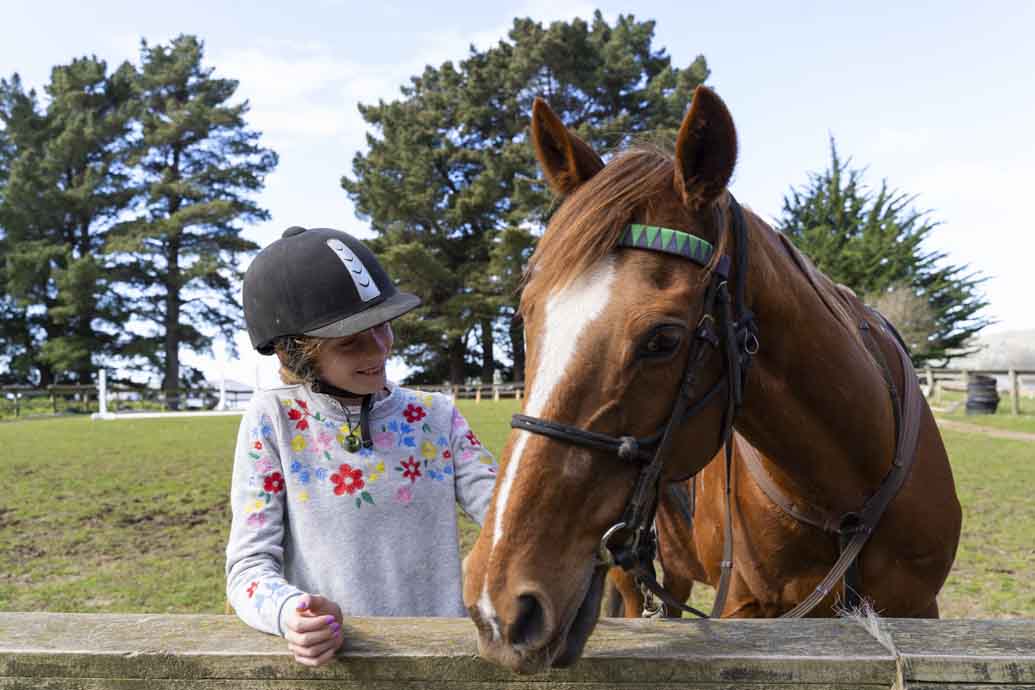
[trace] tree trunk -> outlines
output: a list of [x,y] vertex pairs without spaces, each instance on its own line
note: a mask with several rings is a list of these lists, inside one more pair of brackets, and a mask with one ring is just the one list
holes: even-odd
[[[100,347],[92,328],[92,308],[85,313],[81,313],[77,315],[76,332],[83,342],[91,343],[90,349],[95,350]],[[91,383],[93,366],[92,355],[88,352],[85,357],[78,362],[75,368],[77,383],[84,385]]]
[[460,385],[464,383],[465,375],[465,361],[466,349],[463,337],[457,337],[452,340],[449,349],[449,383],[453,385]]
[[492,383],[495,370],[495,362],[493,348],[494,344],[493,333],[493,324],[491,319],[486,318],[481,320],[481,337],[482,359],[481,383]]
[[[77,382],[81,385],[86,385],[92,383],[93,363],[92,355],[101,346],[92,327],[92,320],[96,307],[97,295],[96,282],[91,287],[90,304],[84,313],[76,314],[78,319],[76,332],[84,342],[91,342],[91,352],[76,366]],[[86,257],[91,255],[90,234],[91,218],[80,218],[78,233],[78,258]]]
[[[39,387],[44,387],[57,384],[62,372],[55,370],[55,366],[48,361],[41,360],[40,355],[41,349],[36,349],[33,358],[33,362],[37,369],[39,374]],[[52,321],[48,320],[44,327],[46,338],[43,343],[54,342],[62,335],[62,331],[60,327]],[[48,301],[48,312],[55,302]]]
[[36,367],[39,374],[39,380],[38,387],[42,388],[51,385],[55,384],[54,373],[50,365],[37,362]]
[[[180,238],[179,234],[184,228],[178,228],[168,239],[166,259],[168,266],[165,284],[166,290],[165,335],[164,351],[165,357],[165,378],[163,384],[169,409],[178,409],[181,402],[179,398],[179,369],[178,354],[179,336],[178,327],[180,312],[179,291],[180,287],[179,258]],[[180,161],[182,146],[178,141],[172,145],[172,165],[171,176],[173,180],[181,180]],[[175,216],[182,202],[182,198],[171,195],[168,199],[168,217]]]
[[516,314],[511,317],[509,331],[513,361],[513,381],[524,381],[525,367],[525,347],[523,325],[519,315]]
[[168,408],[174,410],[179,408],[181,402],[179,398],[179,373],[178,350],[179,340],[178,325],[180,316],[178,254],[179,244],[176,238],[170,240],[168,256],[168,270],[166,286],[166,304],[164,324],[165,328],[164,357],[165,372],[163,383]]

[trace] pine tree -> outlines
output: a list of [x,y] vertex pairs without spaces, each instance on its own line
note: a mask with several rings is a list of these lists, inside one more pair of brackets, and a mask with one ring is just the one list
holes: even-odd
[[[11,384],[29,380],[31,368],[31,338],[24,306],[14,297],[9,287],[7,260],[13,241],[0,216],[0,383]],[[0,155],[0,209],[4,209],[11,166],[17,155],[16,131],[26,114],[37,115],[37,105],[33,94],[25,94],[17,74],[9,81],[0,81]]]
[[[681,69],[672,66],[668,54],[652,47],[654,23],[620,15],[613,27],[597,12],[592,21],[553,22],[548,28],[530,19],[516,19],[507,39],[482,52],[472,49],[465,61],[427,68],[402,89],[402,99],[359,107],[374,133],[368,135],[369,150],[354,157],[352,176],[341,181],[362,219],[368,219],[379,236],[376,246],[394,276],[424,299],[424,306],[398,323],[403,358],[423,376],[446,375],[454,384],[473,374],[489,381],[497,365],[493,356],[494,331],[507,334],[517,377],[524,374],[517,361],[524,346],[516,316],[518,277],[535,232],[543,226],[555,202],[539,175],[528,139],[528,119],[534,97],[542,95],[581,136],[602,151],[657,129],[677,129],[693,89],[709,74],[703,56]],[[481,366],[472,361],[472,353],[480,354]]]
[[102,252],[105,237],[115,219],[127,208],[133,195],[128,185],[127,152],[131,126],[134,70],[127,62],[109,75],[105,62],[89,56],[54,68],[46,88],[46,109],[41,109],[33,92],[25,93],[17,76],[0,83],[7,163],[0,212],[3,240],[5,296],[3,310],[13,323],[5,328],[14,336],[9,343],[12,370],[42,386],[59,380],[91,382],[97,359],[112,355],[118,345],[118,334],[125,317],[120,294],[112,289],[108,261]]
[[[985,279],[965,265],[948,264],[945,253],[925,248],[936,225],[929,213],[912,208],[914,197],[890,188],[885,180],[876,191],[864,187],[863,170],[851,167],[850,161],[840,159],[833,139],[830,143],[831,163],[826,171],[810,174],[808,184],[787,193],[778,227],[829,277],[852,288],[858,294],[877,304],[915,304],[918,299],[929,308],[908,321],[915,365],[930,363],[942,365],[955,357],[969,354],[968,343],[990,321],[981,313],[987,302],[978,288]],[[900,294],[904,291],[912,293],[911,297]]]
[[263,189],[264,177],[276,167],[277,155],[259,145],[259,134],[247,127],[248,102],[230,104],[239,84],[236,80],[213,76],[214,69],[204,64],[203,44],[193,36],[181,35],[166,45],[142,45],[137,97],[140,102],[140,139],[133,151],[142,209],[139,216],[119,226],[108,248],[119,256],[119,273],[133,297],[134,326],[145,332],[136,336],[124,351],[162,373],[162,387],[173,401],[185,378],[178,362],[181,346],[196,351],[209,351],[215,332],[221,333],[230,344],[241,321],[241,308],[235,296],[240,273],[236,267],[238,258],[258,246],[241,236],[242,224],[270,218],[248,195]]

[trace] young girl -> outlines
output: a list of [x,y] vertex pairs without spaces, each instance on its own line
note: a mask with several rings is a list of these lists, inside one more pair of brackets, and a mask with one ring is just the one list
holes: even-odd
[[228,599],[241,619],[259,630],[284,636],[297,661],[314,666],[328,662],[342,643],[342,616],[464,616],[455,503],[481,525],[495,479],[495,463],[448,397],[408,390],[385,380],[385,363],[394,341],[390,321],[420,305],[417,296],[399,292],[371,252],[360,241],[338,230],[293,228],[257,256],[244,277],[244,314],[252,343],[260,353],[278,355],[285,386],[256,393],[244,415],[238,437],[231,489],[232,520],[226,566]]

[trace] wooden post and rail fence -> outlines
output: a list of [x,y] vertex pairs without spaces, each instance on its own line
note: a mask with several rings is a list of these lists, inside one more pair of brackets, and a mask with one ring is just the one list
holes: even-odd
[[[110,409],[147,408],[155,412],[192,407],[196,409],[239,409],[251,395],[251,391],[229,390],[210,387],[180,390],[171,395],[165,391],[138,386],[106,385],[102,380],[99,385],[54,385],[41,388],[26,386],[0,386],[0,417],[41,416],[72,412],[97,412],[103,415]],[[927,368],[917,371],[918,378],[929,400],[935,405],[942,404],[945,391],[965,391],[969,376],[980,375],[996,377],[999,382],[998,390],[1010,398],[1010,411],[1016,415],[1021,413],[1021,397],[1035,399],[1035,369],[948,369]],[[525,393],[523,381],[497,384],[431,385],[412,385],[416,390],[442,392],[456,399],[473,400],[476,404],[485,400],[522,399]]]
[[233,615],[0,613],[0,690],[130,690],[215,690],[328,688],[506,690],[625,688],[641,690],[778,688],[782,690],[942,689],[985,690],[1035,687],[1035,620],[880,620],[876,631],[853,619],[670,621],[659,620],[601,619],[581,660],[571,668],[551,670],[539,675],[518,675],[477,657],[474,626],[465,619],[354,618],[344,622],[345,646],[333,662],[316,670],[294,662],[282,639],[250,630]]

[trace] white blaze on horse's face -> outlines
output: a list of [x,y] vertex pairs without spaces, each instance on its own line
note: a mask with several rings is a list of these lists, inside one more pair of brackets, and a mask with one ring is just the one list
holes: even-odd
[[[541,332],[541,345],[538,349],[537,366],[532,390],[524,413],[530,416],[540,417],[555,388],[564,378],[569,364],[577,349],[579,336],[604,310],[610,301],[615,269],[613,256],[608,256],[565,288],[550,295],[546,304],[545,322]],[[523,452],[529,436],[529,432],[520,432],[498,491],[493,534],[493,547],[497,544],[503,535],[505,514],[510,491],[519,469]]]
[[[541,330],[537,367],[525,414],[540,416],[555,389],[564,379],[569,365],[577,349],[579,337],[588,325],[601,315],[609,303],[616,270],[614,256],[608,256],[565,288],[550,295],[546,303],[545,320]],[[504,534],[506,510],[510,492],[520,467],[523,453],[530,434],[526,432],[520,432],[512,450],[506,470],[498,488],[494,517],[492,546],[496,546]],[[488,570],[478,604],[483,619],[492,625],[494,637],[498,637],[496,617],[488,591]]]

